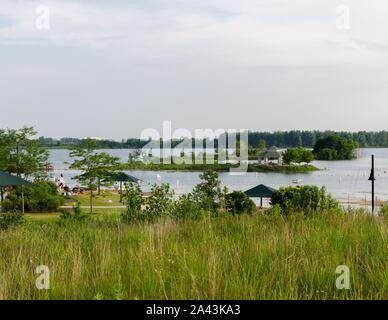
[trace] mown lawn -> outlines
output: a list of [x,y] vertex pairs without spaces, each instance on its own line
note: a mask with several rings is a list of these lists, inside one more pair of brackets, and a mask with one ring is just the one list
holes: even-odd
[[[93,198],[93,206],[102,206],[106,207],[111,206],[121,206],[124,204],[120,202],[120,197],[118,192],[107,190],[103,190],[99,196],[95,191]],[[90,192],[86,192],[82,195],[78,195],[70,196],[65,202],[64,206],[74,206],[78,201],[81,206],[90,206]]]
[[[382,218],[349,213],[339,214],[319,214],[312,216],[293,215],[289,217],[273,216],[262,214],[218,217],[211,220],[177,222],[167,219],[154,224],[128,225],[121,223],[118,210],[108,215],[99,212],[92,219],[82,222],[62,222],[53,215],[49,220],[28,216],[24,225],[0,233],[0,299],[383,299],[388,298],[388,222]],[[39,265],[47,265],[51,271],[50,290],[36,290],[34,269]],[[337,278],[336,267],[343,264],[350,268],[350,290],[338,290],[335,285]]]

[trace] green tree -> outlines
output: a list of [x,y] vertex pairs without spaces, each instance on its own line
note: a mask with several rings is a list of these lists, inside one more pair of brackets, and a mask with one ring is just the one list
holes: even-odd
[[76,158],[70,166],[70,169],[79,170],[83,174],[73,177],[90,191],[90,213],[93,213],[93,192],[96,188],[100,189],[101,184],[108,184],[112,182],[109,178],[113,176],[118,169],[119,163],[119,158],[111,156],[109,154],[102,152],[100,153],[96,151],[96,141],[91,139],[87,139],[80,145],[74,147],[70,153],[70,157]]
[[256,210],[256,206],[254,202],[243,192],[239,191],[234,191],[225,195],[225,205],[227,210],[234,215],[237,214],[248,213],[252,213]]
[[314,147],[314,153],[319,160],[348,160],[356,158],[355,151],[358,146],[357,143],[352,140],[344,138],[335,134],[318,140]]
[[128,162],[128,163],[132,163],[138,161],[139,161],[139,159],[142,154],[141,149],[137,149],[133,150],[133,151],[129,153]]
[[313,161],[314,159],[314,154],[308,149],[301,147],[297,147],[295,148],[289,148],[284,152],[283,156],[283,160],[285,164],[298,163],[309,163]]
[[294,162],[297,162],[298,158],[298,154],[296,148],[288,148],[283,154],[283,160],[285,164],[290,164]]
[[[59,194],[56,186],[53,182],[47,181],[39,181],[31,185],[27,186],[23,189],[25,201],[25,211],[37,213],[38,212],[57,212],[59,208],[64,202],[64,197]],[[21,191],[21,186],[13,189],[12,193],[7,197],[3,204],[4,211],[9,212],[17,212],[21,211],[23,205],[20,199],[22,190]]]
[[323,148],[316,153],[316,157],[320,160],[336,160],[339,158],[336,150],[331,148]]
[[[16,130],[12,129],[0,130],[0,170],[15,174],[20,177],[29,178],[33,177],[38,180],[48,177],[45,169],[48,164],[48,159],[49,155],[47,150],[41,148],[38,140],[34,140],[33,138],[37,133],[33,127],[25,127]],[[22,203],[24,203],[24,188],[22,185],[20,195]],[[3,189],[0,190],[1,196],[3,196]],[[24,209],[23,204],[22,207]]]
[[259,150],[263,150],[266,149],[267,145],[265,140],[264,139],[260,139],[258,144],[258,148]]
[[250,144],[249,143],[248,150],[248,154],[251,156],[259,156],[261,152],[263,152],[266,148],[266,141],[264,139],[260,139],[258,143],[257,148],[256,148]]
[[173,200],[174,192],[170,188],[169,184],[156,185],[156,184],[151,187],[151,194],[146,200],[144,213],[148,221],[154,221],[158,218],[165,217],[171,214],[174,204]]
[[306,214],[327,210],[338,209],[339,205],[337,201],[333,199],[331,195],[326,193],[326,189],[324,187],[320,188],[316,186],[300,186],[296,187],[287,187],[281,188],[274,193],[271,198],[271,206],[280,206],[282,213],[287,215],[294,213],[302,212]]
[[186,194],[182,194],[177,201],[175,201],[172,213],[172,217],[179,219],[185,219],[189,218],[194,219],[198,219],[203,218],[207,216],[206,212],[202,208],[201,204],[198,200],[196,196],[191,193]]
[[202,205],[202,209],[208,210],[212,212],[216,212],[218,208],[222,207],[223,202],[227,191],[226,187],[222,188],[221,181],[219,180],[219,176],[217,172],[209,170],[211,171],[206,171],[199,176],[202,182],[195,186],[193,190],[193,194],[198,200]]
[[138,221],[147,219],[142,210],[142,206],[144,202],[142,191],[139,184],[131,182],[126,187],[126,192],[124,196],[124,203],[126,203],[126,211],[122,215],[122,220],[127,223],[134,221]]
[[315,158],[313,152],[311,150],[304,148],[302,148],[300,158],[301,162],[306,163],[311,163]]
[[101,193],[101,187],[103,186],[107,187],[112,185],[115,182],[113,177],[114,173],[118,170],[120,166],[119,159],[118,157],[114,157],[106,153],[99,153],[98,156],[96,163],[97,164],[99,165],[99,170],[96,170],[97,176],[97,191],[99,196]]
[[0,130],[0,169],[26,178],[31,177],[39,179],[47,176],[45,169],[48,164],[48,151],[40,147],[39,141],[32,138],[37,134],[33,127],[24,127],[17,130],[12,129]]

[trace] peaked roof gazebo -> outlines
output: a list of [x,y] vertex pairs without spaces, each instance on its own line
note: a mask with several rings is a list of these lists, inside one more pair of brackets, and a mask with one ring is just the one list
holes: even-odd
[[125,183],[129,182],[132,183],[132,182],[136,183],[141,181],[141,180],[131,175],[127,174],[124,172],[118,172],[108,177],[107,179],[112,180],[110,181],[120,182],[120,202],[122,202],[122,184]]
[[261,184],[260,184],[244,192],[248,197],[255,198],[260,198],[260,205],[262,208],[263,202],[263,198],[270,198],[277,190],[271,187]]
[[141,180],[131,175],[127,174],[124,172],[118,172],[109,177],[112,180],[118,182],[138,182]]
[[279,166],[283,161],[283,152],[275,146],[273,146],[268,149],[264,151],[260,154],[260,159],[267,163],[267,162],[271,160],[275,160],[278,161]]

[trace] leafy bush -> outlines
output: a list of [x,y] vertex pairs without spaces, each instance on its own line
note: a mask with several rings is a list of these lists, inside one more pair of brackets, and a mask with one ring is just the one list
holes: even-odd
[[[3,202],[2,205],[2,210],[5,212],[9,212],[7,213],[21,211],[21,203],[20,203],[18,198],[17,195],[13,194],[9,194]],[[21,199],[20,201],[21,202]]]
[[388,204],[385,204],[381,206],[380,211],[380,216],[381,216],[386,220],[388,220]]
[[266,215],[271,216],[280,216],[282,212],[281,206],[278,204],[276,204],[274,205],[267,210],[265,212]]
[[230,193],[225,196],[225,199],[226,209],[233,214],[250,213],[254,212],[256,210],[256,206],[254,202],[243,192],[239,191],[235,191],[231,193]]
[[[152,222],[162,217],[170,217],[178,219],[183,219],[187,218],[194,219],[198,219],[206,217],[210,214],[216,214],[219,208],[223,206],[225,199],[226,188],[222,189],[221,184],[218,178],[218,173],[214,172],[206,172],[200,175],[202,182],[195,187],[192,193],[182,195],[178,200],[174,201],[174,193],[170,188],[170,184],[154,185],[151,189],[151,193],[148,198],[143,199],[141,190],[139,184],[130,184],[123,199],[127,206],[126,211],[122,213],[121,217],[124,222],[129,223],[136,221],[148,221]],[[243,204],[245,209],[249,206],[249,202]]]
[[322,139],[318,140],[315,145],[313,151],[316,156],[318,160],[349,160],[355,158],[355,150],[358,146],[357,143],[352,140],[343,138],[338,135],[334,134]]
[[200,219],[205,217],[209,214],[202,208],[201,202],[199,202],[197,198],[191,193],[181,196],[175,203],[172,211],[172,215],[174,218],[183,219],[189,218],[192,219]]
[[17,213],[6,213],[4,214],[0,214],[0,230],[6,230],[13,226],[16,226],[21,224],[24,220],[23,216],[21,214]]
[[126,193],[124,197],[124,201],[127,205],[126,211],[122,213],[122,220],[127,223],[138,221],[154,221],[159,218],[172,215],[174,205],[173,198],[174,193],[173,192],[168,184],[157,185],[153,185],[151,189],[151,194],[147,199],[143,199],[141,190],[139,184],[128,184]]
[[282,188],[277,191],[272,195],[271,200],[271,205],[279,205],[283,214],[289,214],[297,212],[301,212],[308,213],[332,209],[338,209],[339,207],[338,202],[333,199],[331,195],[326,193],[326,189],[324,187],[320,188],[316,186],[300,186],[296,187],[288,187]]
[[337,151],[335,149],[325,148],[320,150],[319,150],[317,154],[317,158],[321,160],[335,160],[339,158],[338,155]]
[[285,151],[283,155],[283,159],[285,164],[298,163],[309,163],[313,161],[314,159],[314,154],[308,149],[301,147],[297,147],[295,148],[289,148]]
[[83,213],[79,203],[78,201],[77,205],[70,210],[67,209],[63,209],[61,212],[60,218],[65,221],[83,221],[87,219],[88,217],[88,215]]
[[215,213],[221,206],[222,208],[227,188],[222,188],[218,173],[213,171],[207,171],[199,176],[202,181],[201,183],[194,187],[193,195],[201,204],[202,209]]
[[[58,211],[59,206],[64,203],[64,198],[60,195],[59,195],[55,184],[51,182],[46,181],[42,181],[36,183],[31,186],[24,187],[25,211],[28,212],[53,212]],[[21,200],[22,189],[19,187],[14,189],[13,193],[7,197],[3,203],[3,209],[7,212],[14,212],[22,210],[22,198]]]
[[142,196],[142,192],[138,183],[131,183],[126,186],[126,192],[123,198],[124,203],[126,203],[127,207],[125,212],[123,212],[121,216],[123,221],[127,223],[138,220],[146,220],[142,210],[142,205],[145,203]]
[[154,221],[158,218],[170,215],[172,211],[173,207],[173,198],[174,192],[170,188],[170,184],[163,184],[161,185],[153,185],[151,189],[151,195],[146,199],[145,203],[145,207],[144,214],[146,219],[150,221]]

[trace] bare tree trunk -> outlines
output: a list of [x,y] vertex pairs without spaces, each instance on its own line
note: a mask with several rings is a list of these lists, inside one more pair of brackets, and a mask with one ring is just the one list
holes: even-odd
[[22,205],[22,213],[24,216],[25,210],[25,205],[24,192],[24,188],[22,184],[21,188],[22,192],[21,191]]
[[120,198],[119,196],[120,200],[119,202],[122,203],[122,182],[120,182]]
[[2,187],[0,187],[0,194],[1,206],[3,204],[4,198],[4,188]]
[[93,190],[91,187],[90,192],[90,214],[93,214]]

